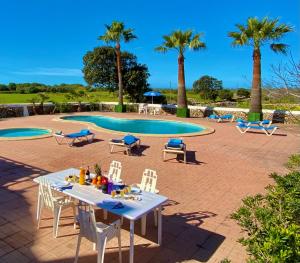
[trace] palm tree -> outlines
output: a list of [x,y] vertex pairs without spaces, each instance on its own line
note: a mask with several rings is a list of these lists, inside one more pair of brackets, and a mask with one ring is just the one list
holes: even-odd
[[193,32],[190,30],[185,31],[177,30],[168,35],[163,36],[164,41],[162,45],[154,49],[160,52],[167,52],[168,50],[175,49],[178,53],[178,84],[177,107],[177,116],[188,117],[189,113],[187,107],[187,100],[185,82],[184,59],[185,59],[184,54],[187,48],[194,50],[204,49],[206,47],[205,43],[200,40],[202,33],[197,34],[193,35]]
[[125,29],[125,26],[123,22],[113,21],[111,25],[105,25],[106,29],[106,31],[104,35],[99,37],[99,39],[106,42],[106,43],[110,43],[111,42],[115,44],[115,48],[117,64],[118,81],[119,91],[119,104],[123,112],[123,84],[122,80],[121,61],[121,49],[120,42],[123,41],[126,43],[136,38],[136,37],[133,33],[133,29]]
[[277,53],[281,53],[285,54],[288,46],[285,44],[278,42],[285,34],[292,31],[292,27],[285,24],[278,24],[279,20],[277,19],[270,19],[266,17],[260,20],[255,17],[253,18],[248,18],[246,25],[237,24],[236,26],[238,30],[234,32],[229,32],[228,35],[233,38],[232,46],[251,46],[253,49],[253,74],[252,83],[251,98],[250,109],[248,117],[249,120],[260,120],[262,117],[261,72],[261,48],[265,43],[270,43],[270,49]]

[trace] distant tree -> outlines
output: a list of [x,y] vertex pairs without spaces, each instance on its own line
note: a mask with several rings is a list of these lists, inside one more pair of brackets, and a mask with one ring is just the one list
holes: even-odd
[[36,103],[38,103],[38,98],[39,97],[35,96],[31,98],[27,101],[30,102],[32,105],[32,107],[34,115],[37,115],[38,114],[37,109]]
[[223,86],[222,81],[215,78],[211,76],[205,75],[200,78],[193,83],[193,91],[200,94],[201,97],[207,100],[214,100],[216,99],[218,95],[218,91],[223,89]]
[[9,83],[8,85],[8,89],[11,91],[16,91],[16,87],[17,87],[15,83]]
[[74,89],[69,92],[66,96],[67,99],[70,100],[76,101],[78,104],[78,106],[77,111],[80,112],[82,111],[82,103],[87,97],[86,90],[81,88],[77,88],[79,89]]
[[243,46],[247,45],[253,47],[253,52],[252,56],[253,60],[253,76],[252,83],[251,98],[249,116],[250,120],[257,120],[262,118],[262,101],[261,78],[261,47],[265,44],[271,42],[270,46],[271,50],[277,53],[286,53],[287,45],[282,43],[278,42],[285,34],[292,31],[292,27],[285,24],[278,24],[279,20],[277,19],[270,19],[266,17],[261,20],[255,17],[248,18],[246,25],[236,24],[237,31],[229,32],[229,37],[233,38],[232,46]]
[[4,84],[0,84],[0,91],[8,91],[9,90],[8,86]]
[[164,41],[162,45],[156,48],[155,50],[161,52],[166,52],[169,50],[176,50],[178,53],[178,85],[177,108],[177,115],[183,117],[188,117],[187,103],[186,88],[185,84],[184,55],[185,51],[188,49],[196,51],[202,49],[206,48],[205,43],[201,41],[201,33],[192,35],[194,33],[190,30],[185,31],[177,30],[168,35],[163,36]]
[[[98,47],[91,51],[87,52],[83,59],[84,69],[83,67],[84,78],[86,82],[90,85],[95,87],[106,88],[110,91],[115,91],[118,84],[117,72],[115,60],[116,60],[116,55],[114,49],[110,47],[104,46],[102,47]],[[123,57],[125,52],[122,52]]]
[[250,91],[247,89],[243,88],[239,88],[238,90],[237,88],[236,95],[240,97],[249,98],[250,96]]
[[48,99],[49,101],[49,96],[44,93],[39,93],[38,96],[38,100],[40,104],[41,105],[39,105],[42,112],[43,115],[45,111],[44,110],[44,104]]
[[[103,46],[105,47],[98,47],[86,54],[83,59],[84,66],[83,70],[85,81],[92,86],[106,89],[112,92],[116,91],[118,86],[118,79],[116,63],[115,64],[116,56],[113,48]],[[125,95],[133,102],[141,101],[143,98],[143,93],[149,90],[149,85],[147,80],[150,75],[146,65],[138,63],[136,55],[126,52],[121,52],[121,64],[123,80],[123,86]]]
[[231,101],[233,97],[233,92],[231,90],[227,89],[222,89],[218,91],[218,96],[221,100],[226,101]]
[[133,29],[125,29],[125,26],[123,22],[113,21],[111,25],[105,25],[106,29],[106,33],[98,38],[102,40],[107,43],[111,43],[111,42],[115,44],[115,48],[116,58],[118,77],[119,93],[119,106],[120,104],[122,108],[123,106],[123,85],[122,74],[121,53],[120,41],[129,42],[137,37],[133,34]]

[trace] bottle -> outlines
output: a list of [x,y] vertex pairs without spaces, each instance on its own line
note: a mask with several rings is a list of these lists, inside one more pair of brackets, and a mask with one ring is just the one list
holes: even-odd
[[91,178],[90,177],[89,165],[86,170],[85,177],[86,181],[88,181],[89,182]]
[[79,183],[80,185],[84,185],[85,183],[85,169],[81,167],[80,170],[79,179]]

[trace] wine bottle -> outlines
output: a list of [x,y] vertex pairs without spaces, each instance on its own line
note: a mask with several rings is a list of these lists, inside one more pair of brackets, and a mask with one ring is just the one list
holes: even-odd
[[89,165],[86,170],[86,175],[85,173],[86,177],[85,175],[86,181],[90,181],[91,177],[90,179],[90,172]]

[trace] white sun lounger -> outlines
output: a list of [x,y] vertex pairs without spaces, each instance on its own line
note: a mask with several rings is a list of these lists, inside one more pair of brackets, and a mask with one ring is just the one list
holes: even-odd
[[86,129],[84,129],[79,132],[75,133],[65,134],[61,132],[55,133],[53,133],[53,135],[56,141],[59,145],[63,144],[63,141],[66,140],[68,141],[69,146],[73,146],[73,144],[77,141],[81,142],[83,138],[84,139],[89,142],[91,142],[94,140],[95,134]]
[[130,155],[131,153],[132,148],[135,147],[135,146],[139,148],[141,140],[140,139],[135,137],[131,135],[127,135],[122,139],[111,139],[109,142],[110,149],[110,153],[113,153],[114,146],[123,147],[127,150],[126,151],[127,155]]
[[236,125],[236,128],[243,134],[251,130],[257,130],[262,131],[268,136],[272,136],[274,133],[278,128],[277,126],[272,126],[266,127],[268,126],[253,125],[249,125],[242,123],[238,123],[240,124]]

